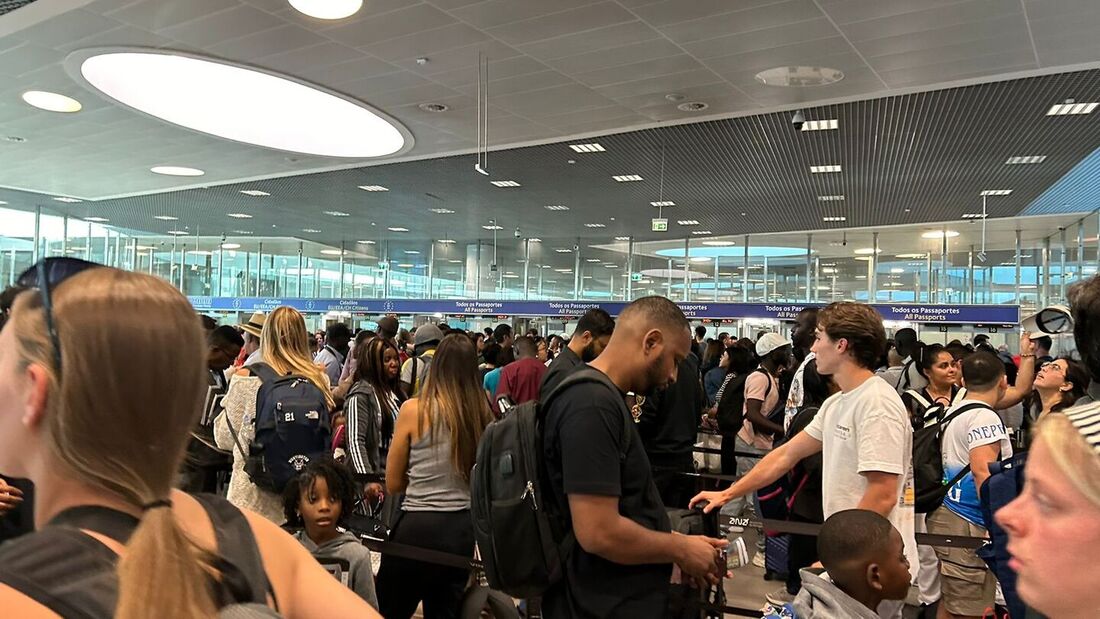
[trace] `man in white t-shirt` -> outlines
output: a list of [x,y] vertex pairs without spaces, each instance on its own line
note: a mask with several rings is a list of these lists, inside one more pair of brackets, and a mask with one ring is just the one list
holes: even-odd
[[[704,504],[707,512],[737,497],[760,488],[787,473],[797,462],[821,451],[823,459],[822,493],[825,518],[841,510],[856,508],[874,511],[889,519],[902,536],[911,573],[915,576],[918,563],[915,543],[912,474],[912,431],[905,408],[893,387],[874,375],[873,370],[885,346],[885,333],[880,315],[868,305],[844,302],[831,304],[819,311],[814,350],[819,373],[832,376],[842,391],[828,398],[807,429],[763,458],[752,471],[725,491],[703,492],[692,499],[691,505]],[[900,617],[903,603],[886,601],[879,608],[880,617]]]
[[[986,537],[986,525],[980,509],[979,488],[990,475],[989,464],[1012,456],[1012,447],[1002,420],[992,407],[1001,400],[1008,388],[1003,362],[988,352],[977,352],[966,357],[962,362],[963,378],[967,391],[966,398],[952,406],[945,414],[945,419],[951,418],[943,432],[942,454],[945,483],[958,478],[948,491],[942,506],[927,516],[927,527],[930,534],[964,537]],[[994,604],[996,579],[974,549],[951,547],[935,547],[940,562],[942,595],[940,617],[951,619],[983,616],[986,609]]]

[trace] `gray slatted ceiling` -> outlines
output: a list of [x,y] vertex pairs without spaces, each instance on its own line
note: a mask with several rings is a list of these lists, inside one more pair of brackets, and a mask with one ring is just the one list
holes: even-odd
[[[715,235],[872,226],[957,220],[965,213],[980,211],[982,189],[1013,189],[1011,196],[989,198],[990,217],[1013,217],[1100,144],[1100,114],[1047,117],[1049,107],[1064,100],[1100,101],[1100,70],[1090,70],[807,109],[807,119],[839,119],[840,130],[803,132],[794,131],[785,112],[623,133],[584,140],[602,144],[608,151],[594,154],[575,153],[564,143],[492,152],[489,156],[490,179],[473,172],[473,155],[371,167],[67,206],[44,198],[0,190],[0,197],[21,208],[41,204],[76,215],[109,217],[112,225],[161,232],[180,226],[197,226],[203,235],[248,228],[258,235],[297,236],[325,243],[394,237],[405,240],[486,238],[482,225],[494,217],[509,238],[517,225],[529,236],[608,242],[612,236],[633,235],[642,240],[686,236],[692,230],[711,230]],[[649,203],[659,199],[662,147],[665,152],[664,197],[678,205],[663,211],[671,222],[668,234],[649,232],[649,219],[658,213]],[[1047,155],[1039,165],[1005,165],[1008,156]],[[843,165],[842,173],[810,174],[810,165]],[[488,183],[499,178],[519,181],[521,188],[499,190]],[[644,182],[616,183],[610,177],[617,174],[641,174]],[[370,193],[357,190],[356,185],[383,184],[390,192]],[[250,187],[269,191],[270,197],[254,198],[237,193]],[[178,216],[182,221],[163,223],[151,218],[159,213]],[[543,208],[551,204],[565,204],[572,210],[558,214]],[[230,212],[249,212],[254,219],[236,220],[225,217]],[[842,202],[820,202],[818,195],[845,195]],[[334,218],[321,213],[327,210],[350,212],[354,217]],[[412,231],[396,236],[385,229],[400,224]],[[847,216],[844,223],[823,223],[822,216]],[[432,215],[433,206],[456,210],[454,215]],[[698,227],[677,226],[677,219],[698,219]],[[582,224],[602,222],[607,227],[593,230]],[[322,233],[303,233],[304,228],[320,229]]]
[[35,1],[36,0],[0,0],[0,15],[2,15],[14,11]]

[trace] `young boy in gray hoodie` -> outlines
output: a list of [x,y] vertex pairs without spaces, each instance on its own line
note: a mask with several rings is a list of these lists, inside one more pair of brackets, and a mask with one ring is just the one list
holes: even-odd
[[284,509],[288,528],[304,527],[294,535],[318,561],[340,581],[377,609],[378,605],[370,553],[357,537],[339,528],[353,507],[355,498],[354,482],[347,468],[331,460],[313,460],[302,473],[289,483],[284,493]]
[[875,610],[883,600],[902,600],[907,596],[911,578],[901,535],[885,517],[867,510],[852,509],[838,512],[826,520],[819,533],[817,542],[819,558],[826,571],[810,569],[801,570],[802,588],[793,602],[780,608],[765,607],[764,619],[831,619],[841,617],[855,619],[879,619]]

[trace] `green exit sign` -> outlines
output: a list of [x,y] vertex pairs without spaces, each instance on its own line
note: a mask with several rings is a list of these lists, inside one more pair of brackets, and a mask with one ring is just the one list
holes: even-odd
[[631,273],[630,277],[632,282],[639,282],[641,281],[643,277],[641,273]]
[[668,230],[668,218],[653,218],[651,221],[652,227],[652,231],[659,232],[663,232]]

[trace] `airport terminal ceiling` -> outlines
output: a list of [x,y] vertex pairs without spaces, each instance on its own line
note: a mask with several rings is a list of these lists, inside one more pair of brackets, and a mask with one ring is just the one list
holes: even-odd
[[[360,14],[336,25],[304,17],[279,0],[177,3],[133,0],[39,1],[0,19],[0,124],[0,200],[9,208],[107,220],[105,225],[151,237],[196,236],[196,248],[227,238],[293,246],[300,238],[311,256],[342,245],[352,259],[377,260],[382,254],[414,256],[434,254],[458,265],[470,245],[496,246],[502,262],[522,260],[525,237],[548,266],[568,268],[579,245],[584,259],[620,269],[627,236],[636,239],[636,253],[659,261],[662,238],[670,247],[751,236],[750,245],[805,246],[805,232],[814,232],[814,256],[824,257],[869,245],[872,228],[881,231],[880,245],[898,253],[938,252],[940,242],[919,235],[948,226],[952,253],[978,244],[983,191],[988,193],[989,250],[1012,252],[1016,228],[1029,240],[1057,233],[1096,208],[1094,182],[1049,206],[1051,189],[1068,178],[1091,181],[1096,168],[1083,166],[1100,144],[1100,127],[1091,113],[1048,114],[1056,106],[1100,102],[1100,44],[1089,34],[1100,25],[1100,8],[1065,2],[1028,16],[1029,2],[936,2],[919,11],[898,2],[752,2],[732,4],[630,1],[549,3],[514,1],[502,12],[494,1],[369,2]],[[412,134],[410,152],[368,161],[293,155],[205,136],[133,112],[76,83],[65,69],[70,52],[117,45],[175,49],[279,72],[362,101],[393,117]],[[752,78],[757,70],[809,60],[844,72],[835,84],[797,88],[767,86]],[[489,58],[489,176],[475,173],[477,51]],[[18,99],[29,88],[51,89],[79,98],[84,110],[64,116],[35,110]],[[199,179],[150,174],[153,165],[187,165],[206,171]],[[794,109],[804,113],[814,131],[799,131],[790,123]],[[1019,218],[1047,194],[1042,219]],[[649,221],[659,214],[670,221],[668,232],[652,232]],[[708,103],[700,113],[680,110],[680,101]],[[449,108],[437,114],[420,108],[435,101]],[[962,80],[981,83],[926,90]]]

